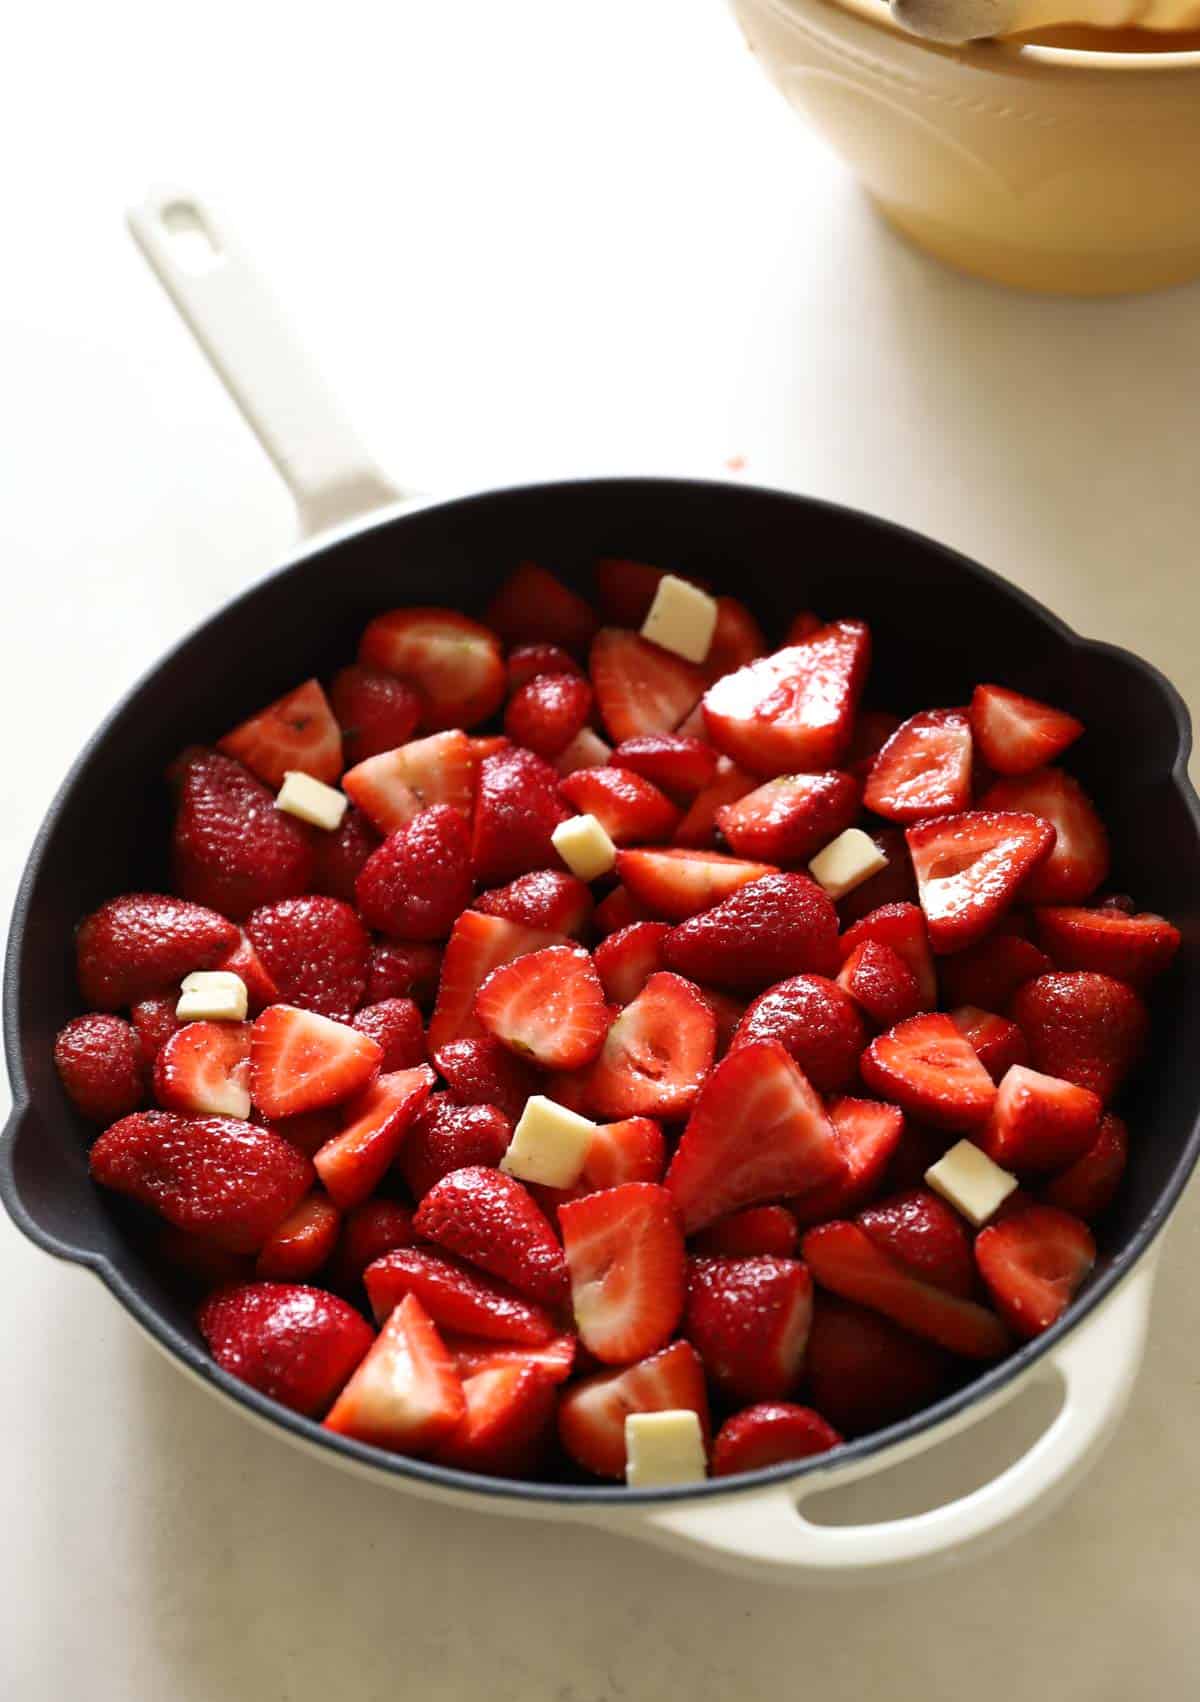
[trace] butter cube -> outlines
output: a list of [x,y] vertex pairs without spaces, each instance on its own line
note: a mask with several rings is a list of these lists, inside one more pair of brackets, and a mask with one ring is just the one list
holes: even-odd
[[286,771],[283,784],[278,793],[275,802],[278,809],[312,825],[330,831],[336,831],[340,826],[349,802],[345,794],[301,771]]
[[227,971],[192,972],[181,982],[181,994],[176,1006],[176,1017],[183,1022],[210,1020],[244,1021],[247,1015],[248,997],[246,985],[238,974]]
[[963,1138],[924,1174],[926,1182],[977,1228],[987,1222],[1018,1186],[1018,1179],[994,1163],[990,1157],[970,1141]]
[[541,1095],[532,1095],[528,1099],[498,1168],[524,1182],[533,1182],[556,1188],[570,1188],[579,1180],[596,1128],[593,1122]]
[[673,575],[667,574],[660,580],[652,603],[641,628],[643,637],[693,663],[701,663],[707,655],[713,639],[718,613],[716,601],[697,587]]
[[610,871],[615,865],[616,847],[601,823],[592,814],[583,814],[568,819],[555,828],[551,836],[553,844],[569,870],[581,880],[590,881]]
[[659,1487],[703,1480],[706,1475],[706,1458],[702,1430],[697,1413],[690,1409],[671,1409],[654,1412],[629,1414],[625,1420],[626,1481],[629,1486],[639,1488]]
[[835,902],[887,866],[888,859],[871,838],[859,828],[850,828],[841,833],[809,862],[809,872]]

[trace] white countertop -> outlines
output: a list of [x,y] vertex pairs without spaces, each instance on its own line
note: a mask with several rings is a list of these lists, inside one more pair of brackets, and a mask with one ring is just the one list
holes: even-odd
[[[5,897],[59,776],[109,703],[161,649],[287,549],[293,520],[280,485],[167,307],[123,230],[122,206],[163,177],[204,188],[224,205],[377,456],[405,482],[440,491],[584,471],[738,474],[857,503],[933,533],[1029,587],[1082,630],[1141,650],[1200,703],[1195,557],[1200,289],[1106,305],[1024,299],[960,280],[910,252],[875,222],[846,174],[763,83],[719,0],[610,0],[601,8],[550,0],[308,7],[210,0],[200,9],[118,0],[104,7],[25,7],[7,25],[0,131],[6,238],[0,297],[0,561],[4,562]],[[22,1702],[231,1702],[420,1697],[422,1702],[621,1702],[679,1696],[710,1702],[818,1693],[827,1702],[1045,1697],[1061,1702],[1174,1702],[1191,1694],[1200,1646],[1197,1616],[1200,1195],[1193,1189],[1169,1233],[1144,1374],[1119,1437],[1095,1475],[1050,1522],[991,1557],[932,1579],[832,1596],[742,1582],[582,1528],[503,1521],[393,1496],[307,1459],[190,1388],[91,1279],[50,1262],[0,1222],[0,1522],[0,1691]]]

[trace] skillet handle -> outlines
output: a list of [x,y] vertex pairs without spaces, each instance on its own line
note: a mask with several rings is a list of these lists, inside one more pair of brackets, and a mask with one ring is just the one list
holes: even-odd
[[211,207],[191,192],[159,187],[127,214],[131,231],[168,294],[285,481],[296,501],[302,533],[308,535],[392,504],[404,497],[371,460],[295,341],[278,308]]

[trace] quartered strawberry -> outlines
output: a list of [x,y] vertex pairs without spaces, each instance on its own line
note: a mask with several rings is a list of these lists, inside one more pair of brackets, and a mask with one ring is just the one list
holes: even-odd
[[595,1115],[617,1118],[640,1116],[679,1118],[688,1114],[714,1061],[717,1026],[711,1008],[697,988],[677,975],[662,972],[651,975],[640,993],[615,1017],[603,1038],[601,1049],[585,1078],[586,1100]]
[[991,1077],[998,1084],[1012,1066],[1027,1064],[1029,1053],[1025,1038],[1016,1024],[995,1013],[974,1006],[961,1006],[948,1013],[958,1030],[969,1042]]
[[1038,939],[1060,969],[1099,972],[1141,987],[1165,970],[1173,960],[1181,942],[1180,930],[1155,913],[1127,914],[1112,906],[1098,909],[1043,907],[1034,912]]
[[246,986],[249,1012],[255,1015],[269,1004],[277,1002],[280,996],[279,990],[262,961],[248,935],[241,929],[238,943],[230,953],[213,967],[218,970],[237,974]]
[[415,687],[392,674],[358,664],[342,668],[332,679],[329,696],[332,708],[340,725],[346,764],[352,766],[380,753],[394,749],[410,741],[421,719],[422,707],[420,695]]
[[164,1109],[248,1118],[252,1107],[249,1087],[250,1025],[245,1023],[198,1021],[181,1026],[159,1051],[154,1065],[153,1086],[155,1098]]
[[126,1116],[101,1134],[91,1150],[89,1164],[93,1180],[155,1211],[179,1229],[205,1234],[213,1244],[237,1253],[254,1253],[307,1193],[314,1179],[309,1160],[272,1131],[226,1116],[188,1116],[166,1111],[144,1111]]
[[356,883],[362,868],[381,842],[380,835],[361,811],[352,805],[345,811],[340,827],[334,832],[319,832],[313,835],[314,855],[314,886],[317,891],[352,904],[356,902]]
[[952,952],[976,944],[1013,902],[1032,873],[1051,855],[1055,843],[1053,826],[1034,814],[1012,811],[976,810],[925,821],[909,828],[906,835],[932,948],[939,953]]
[[767,859],[776,864],[804,862],[855,822],[859,811],[859,787],[850,774],[835,772],[781,776],[765,783],[738,800],[717,810],[716,824],[733,852],[743,857]]
[[417,1067],[426,1061],[426,1051],[421,1013],[413,1000],[406,998],[396,998],[364,1006],[352,1018],[352,1027],[374,1039],[381,1049],[380,1069],[385,1073]]
[[1099,1097],[1085,1088],[1017,1064],[1002,1079],[989,1123],[976,1136],[978,1145],[1001,1167],[1019,1174],[1057,1170],[1077,1160],[1091,1146],[1098,1132],[1102,1108]]
[[626,1005],[636,998],[651,975],[663,968],[661,952],[662,941],[670,930],[670,924],[662,922],[640,922],[619,930],[607,936],[595,950],[594,962],[607,1000],[618,1005]]
[[357,906],[365,922],[378,931],[404,940],[445,940],[460,913],[470,904],[473,888],[470,832],[463,814],[449,805],[435,805],[421,812],[404,827],[389,835],[367,860],[356,882]]
[[348,1099],[365,1086],[378,1069],[382,1051],[372,1039],[345,1024],[293,1006],[279,1004],[268,1008],[254,1022],[251,1033],[250,1082],[252,1102],[268,1118],[284,1117],[338,1103]]
[[823,1292],[817,1292],[806,1354],[806,1386],[814,1402],[846,1435],[859,1435],[887,1426],[934,1402],[949,1382],[950,1359],[943,1349],[906,1331],[877,1312]]
[[923,1281],[963,1299],[973,1295],[975,1274],[971,1239],[963,1219],[937,1195],[925,1188],[917,1188],[889,1197],[857,1213],[856,1221],[873,1242],[898,1260]]
[[756,619],[742,602],[728,596],[718,596],[716,600],[717,618],[712,639],[703,666],[707,681],[711,683],[765,655],[768,649],[766,638]]
[[661,1126],[652,1118],[637,1116],[597,1126],[589,1144],[578,1188],[582,1191],[613,1189],[625,1183],[661,1182],[666,1168],[666,1149]]
[[868,810],[893,821],[908,823],[964,811],[971,801],[972,749],[971,725],[965,712],[951,709],[924,710],[903,723],[880,749],[866,778],[863,799]]
[[368,1266],[394,1249],[411,1245],[413,1240],[411,1207],[389,1199],[377,1198],[367,1201],[346,1214],[342,1222],[341,1234],[330,1275],[332,1286],[344,1292],[355,1290]]
[[[131,1007],[130,1018],[137,1035],[142,1063],[146,1070],[152,1070],[155,1058],[172,1034],[182,1025],[175,1014],[179,995],[177,991],[173,994],[140,1000]],[[81,1018],[75,1021],[84,1021],[89,1019]]]
[[734,1402],[780,1400],[794,1390],[799,1378],[812,1312],[812,1283],[807,1269],[796,1259],[759,1257],[751,1258],[694,1258],[689,1261],[686,1306],[681,1331],[698,1351],[710,1381],[724,1397]]
[[651,734],[674,732],[698,702],[704,690],[705,680],[702,670],[629,631],[605,628],[598,633],[591,647],[589,666],[597,705],[604,728],[614,743]]
[[520,644],[509,651],[505,662],[507,686],[510,693],[514,693],[530,680],[542,675],[582,674],[582,670],[574,657],[559,645],[548,643]]
[[509,1343],[539,1345],[550,1341],[555,1333],[548,1312],[491,1277],[445,1255],[411,1247],[391,1251],[366,1268],[363,1280],[377,1324],[381,1324],[406,1295],[414,1293],[438,1328]]
[[519,1117],[529,1096],[539,1090],[537,1073],[490,1034],[475,1038],[450,1042],[439,1049],[433,1061],[447,1084],[449,1096],[458,1106],[488,1106],[498,1108],[512,1122]]
[[969,1006],[995,1012],[1005,1011],[1017,989],[1027,981],[1051,970],[1054,964],[1032,942],[1015,934],[998,932],[964,951],[948,956],[939,966],[945,1001],[952,1006]]
[[605,766],[613,759],[613,748],[590,727],[584,727],[555,759],[554,766],[559,777],[566,777],[582,769]]
[[444,1343],[454,1359],[461,1376],[466,1379],[482,1372],[510,1366],[534,1366],[554,1385],[564,1382],[569,1376],[574,1365],[577,1338],[572,1334],[560,1334],[540,1346],[496,1342],[483,1338],[456,1335],[448,1331],[443,1333]]
[[632,771],[611,766],[579,770],[560,782],[560,792],[577,813],[594,815],[616,845],[633,845],[652,842],[669,841],[680,819],[680,812],[667,796],[653,784]]
[[470,728],[492,717],[504,699],[505,675],[499,642],[493,632],[460,613],[448,609],[410,607],[379,615],[368,624],[359,643],[359,662],[398,676],[416,688],[422,700],[422,725],[428,733],[453,728]]
[[900,1326],[966,1358],[984,1360],[999,1357],[1011,1346],[1008,1333],[1000,1319],[976,1302],[958,1297],[916,1276],[908,1266],[877,1245],[860,1225],[836,1220],[808,1231],[802,1241],[802,1255],[818,1284],[832,1292],[882,1313]]
[[840,1445],[844,1438],[813,1409],[787,1402],[773,1401],[753,1404],[724,1421],[713,1442],[711,1470],[714,1477],[754,1471],[820,1454]]
[[862,711],[856,718],[850,743],[843,760],[846,770],[865,783],[877,755],[901,725],[901,718],[887,711]]
[[310,679],[231,731],[218,741],[218,749],[239,762],[273,791],[279,789],[288,771],[301,771],[328,785],[335,785],[343,769],[342,733],[324,692],[317,679]]
[[301,1282],[311,1277],[327,1263],[338,1241],[342,1217],[336,1206],[323,1194],[314,1192],[301,1202],[272,1233],[259,1252],[255,1264],[257,1278],[274,1281]]
[[512,1177],[495,1170],[474,1166],[455,1171],[439,1180],[422,1198],[413,1221],[416,1234],[500,1278],[531,1298],[553,1308],[564,1301],[568,1286],[566,1260],[553,1230],[527,1190]]
[[473,828],[472,861],[475,879],[483,884],[508,881],[531,870],[557,867],[558,857],[551,840],[552,832],[570,813],[558,798],[558,776],[552,767],[531,751],[513,747],[481,761]]
[[145,1057],[139,1030],[117,1015],[89,1013],[67,1023],[56,1038],[54,1049],[55,1065],[67,1095],[80,1113],[96,1123],[107,1124],[136,1110],[145,1101]]
[[681,848],[708,850],[716,846],[717,820],[721,810],[755,790],[757,779],[722,755],[718,760],[716,775],[712,781],[696,794],[675,832],[674,843]]
[[576,671],[556,674],[540,673],[519,686],[508,702],[504,719],[504,732],[514,744],[524,746],[550,761],[556,759],[575,738],[587,722],[592,707],[592,691],[587,681]]
[[597,1359],[610,1364],[627,1364],[656,1352],[669,1341],[680,1321],[684,1305],[685,1265],[683,1237],[670,1194],[656,1183],[632,1182],[586,1195],[559,1207],[559,1219],[570,1278],[572,1307],[580,1340]]
[[593,918],[593,925],[597,933],[603,937],[643,920],[650,919],[647,909],[632,897],[625,887],[619,884],[596,906]]
[[860,1068],[865,1086],[898,1104],[904,1111],[941,1129],[968,1131],[987,1121],[995,1101],[996,1087],[968,1041],[945,1013],[930,1013],[907,1020],[875,1038],[863,1053]]
[[983,760],[995,774],[1008,776],[1024,774],[1052,762],[1068,748],[1085,730],[1082,722],[1060,710],[998,685],[981,683],[975,687],[970,710],[971,727]]
[[655,916],[679,923],[712,907],[750,883],[776,872],[773,866],[735,858],[717,852],[673,848],[667,849],[619,851],[616,868],[623,886],[634,900]]
[[594,903],[589,887],[576,877],[561,870],[549,869],[527,873],[506,886],[482,893],[473,901],[472,908],[484,914],[498,916],[527,927],[549,930],[566,935],[582,935],[593,915]]
[[171,844],[173,884],[184,898],[209,907],[236,921],[244,920],[256,906],[310,891],[315,873],[311,829],[275,808],[274,795],[237,762],[217,752],[197,749],[187,752],[174,769],[177,801]]
[[[714,907],[678,925],[662,943],[666,965],[684,975],[727,989],[756,991],[786,977],[808,972],[832,974],[839,964],[836,910],[825,891],[804,874],[770,874],[737,890]],[[628,873],[622,869],[622,878],[629,884]]]
[[677,802],[692,799],[716,779],[718,755],[703,739],[673,733],[660,733],[639,736],[623,741],[612,753],[611,759],[614,766],[636,773],[656,786]]
[[435,1082],[433,1071],[426,1066],[379,1075],[347,1106],[344,1125],[336,1136],[318,1150],[312,1162],[330,1196],[341,1210],[349,1210],[363,1203],[373,1192],[394,1160],[406,1135]]
[[423,810],[438,804],[454,807],[469,817],[473,811],[480,757],[472,741],[461,730],[453,729],[391,749],[363,760],[343,776],[342,788],[382,835],[398,831]]
[[842,620],[820,628],[802,641],[748,664],[710,686],[704,698],[704,718],[710,741],[740,766],[761,777],[833,768],[849,744],[854,716],[870,660],[870,633],[862,621]]
[[284,1001],[343,1021],[364,1003],[370,942],[360,920],[351,907],[339,900],[318,895],[282,900],[255,910],[247,920],[247,933]]
[[366,993],[367,1000],[372,1004],[396,997],[410,997],[423,1009],[430,1009],[436,997],[442,964],[442,948],[430,944],[410,942],[376,942],[370,947]]
[[990,788],[981,801],[984,810],[1027,812],[1048,821],[1057,831],[1052,851],[1027,879],[1021,896],[1032,904],[1075,905],[1088,898],[1108,877],[1110,858],[1108,836],[1100,817],[1078,781],[1059,769],[1045,768],[1021,777],[1002,780]]
[[505,1366],[497,1365],[462,1379],[467,1412],[458,1427],[438,1446],[435,1456],[439,1464],[490,1476],[534,1476],[553,1426],[556,1402],[554,1382],[536,1363],[516,1363]]
[[1102,1215],[1112,1203],[1126,1168],[1128,1152],[1128,1133],[1125,1123],[1113,1113],[1106,1113],[1102,1118],[1095,1138],[1087,1150],[1070,1165],[1048,1180],[1040,1192],[1045,1203],[1074,1215],[1090,1223]]
[[877,1192],[905,1132],[904,1114],[893,1104],[840,1096],[828,1102],[827,1113],[842,1147],[846,1165],[844,1172],[830,1181],[808,1189],[788,1202],[795,1219],[804,1227],[849,1214]]
[[706,1081],[668,1169],[666,1180],[688,1235],[743,1207],[801,1192],[842,1175],[847,1167],[842,1145],[815,1091],[782,1046],[773,1041],[754,1041],[736,1049],[718,1064]]
[[1070,1214],[1052,1207],[1036,1205],[1007,1216],[979,1233],[975,1248],[979,1270],[999,1312],[1017,1334],[1030,1338],[1049,1328],[1064,1311],[1092,1269],[1096,1256],[1095,1242],[1085,1224]]
[[79,988],[85,1002],[95,1010],[115,1010],[151,996],[177,990],[182,977],[194,971],[211,969],[237,945],[238,929],[221,915],[186,900],[163,894],[133,893],[107,901],[80,925],[75,942]]
[[547,1069],[577,1069],[591,1062],[599,1052],[609,1025],[604,992],[588,953],[578,946],[553,946],[523,956],[492,971],[480,988],[475,1001],[475,1011],[484,1028],[519,1057]]
[[489,974],[498,967],[531,952],[566,943],[558,932],[528,926],[466,909],[455,924],[444,955],[436,1003],[427,1036],[430,1053],[434,1056],[445,1044],[458,1039],[479,1037],[484,1031],[474,1012],[476,995]]
[[904,833],[896,827],[881,827],[869,836],[878,849],[887,859],[887,865],[837,902],[842,925],[848,928],[875,910],[898,903],[916,903],[917,889]]
[[692,1410],[698,1414],[705,1435],[708,1431],[708,1406],[704,1372],[698,1356],[689,1342],[677,1341],[645,1360],[621,1370],[602,1373],[571,1384],[560,1399],[558,1420],[560,1441],[575,1463],[598,1476],[622,1480],[626,1468],[625,1421],[630,1414],[670,1410]]
[[596,618],[590,604],[549,571],[531,562],[523,562],[504,582],[489,605],[485,615],[486,624],[509,644],[540,644],[561,646],[570,651],[585,652],[595,630]]
[[931,953],[927,926],[922,910],[913,903],[899,902],[887,904],[871,911],[845,931],[839,943],[839,950],[844,963],[861,943],[870,940],[886,945],[902,959],[916,979],[920,1000],[919,1009],[932,1010],[937,1002],[937,975]]
[[796,1220],[786,1208],[780,1205],[764,1205],[745,1208],[715,1221],[692,1239],[692,1248],[697,1254],[738,1258],[769,1256],[786,1259],[794,1256],[797,1250],[798,1234]]
[[908,965],[893,948],[879,940],[865,938],[850,952],[837,976],[837,983],[863,1013],[873,1028],[886,1028],[920,1012],[923,1003],[917,979]]
[[373,1343],[373,1333],[358,1312],[341,1299],[318,1288],[289,1283],[259,1281],[223,1288],[209,1297],[200,1308],[197,1322],[216,1363],[226,1372],[287,1407],[315,1419],[324,1413]]
[[773,1040],[780,1042],[819,1092],[829,1093],[845,1087],[856,1077],[859,1056],[866,1040],[863,1022],[855,1003],[838,984],[820,975],[802,975],[777,984],[750,1003],[732,1039],[731,1050],[752,1041]]
[[466,1404],[460,1377],[435,1328],[415,1296],[409,1295],[395,1308],[324,1421],[327,1429],[376,1446],[406,1453],[427,1453],[456,1430],[465,1416]]
[[1013,999],[1010,1013],[1027,1038],[1033,1068],[1090,1089],[1108,1104],[1139,1060],[1149,1035],[1149,1017],[1141,997],[1125,983],[1095,972],[1077,972],[1046,974],[1022,985]]
[[[668,570],[637,561],[620,558],[601,558],[596,565],[596,583],[599,604],[605,620],[619,627],[640,628],[656,596],[659,583]],[[707,590],[705,582],[671,569],[676,576]]]

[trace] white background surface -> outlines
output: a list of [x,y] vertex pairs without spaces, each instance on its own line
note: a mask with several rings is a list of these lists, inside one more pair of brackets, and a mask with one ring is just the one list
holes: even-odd
[[[1140,649],[1200,702],[1195,633],[1196,375],[1200,362],[1200,289],[1107,305],[1022,299],[942,273],[877,226],[842,169],[764,85],[719,0],[522,0],[305,6],[213,0],[191,7],[117,1],[21,9],[8,19],[0,88],[5,263],[0,278],[0,561],[5,578],[3,875],[6,898],[59,776],[107,706],[161,649],[288,548],[292,514],[273,474],[178,325],[122,229],[122,206],[156,178],[191,183],[219,197],[376,454],[403,480],[435,490],[590,471],[722,472],[729,457],[746,457],[746,477],[842,498],[930,531],[1030,587],[1081,629]],[[307,1460],[190,1389],[88,1277],[50,1262],[0,1223],[0,1692],[24,1702],[205,1702],[418,1696],[425,1702],[623,1702],[629,1698],[945,1698],[1171,1702],[1192,1694],[1200,1640],[1196,1619],[1200,1210],[1194,1190],[1169,1236],[1145,1372],[1117,1444],[1061,1514],[1002,1553],[938,1578],[832,1597],[738,1582],[581,1529],[511,1524],[394,1497]]]

